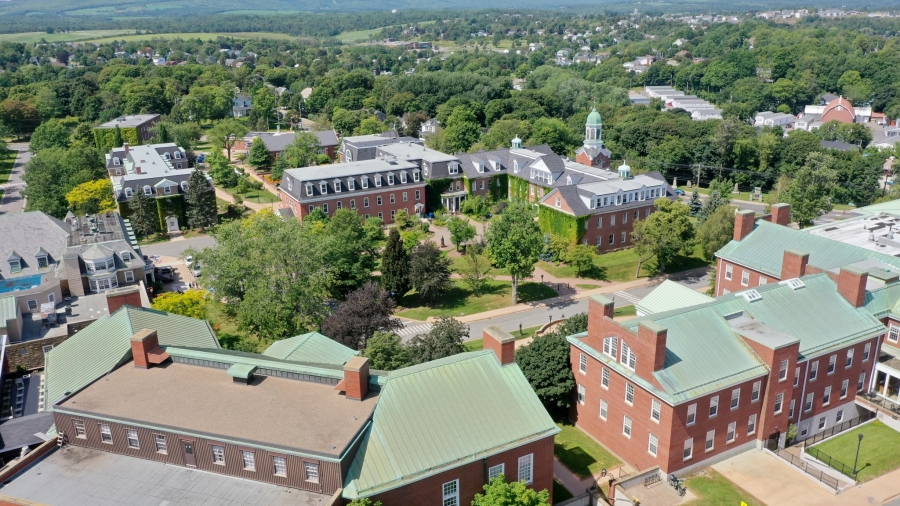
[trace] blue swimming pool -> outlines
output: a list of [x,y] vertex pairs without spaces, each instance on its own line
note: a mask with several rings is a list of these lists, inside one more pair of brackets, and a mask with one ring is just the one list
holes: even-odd
[[42,275],[36,275],[26,276],[4,280],[0,280],[0,294],[15,291],[27,290],[39,286],[41,282]]

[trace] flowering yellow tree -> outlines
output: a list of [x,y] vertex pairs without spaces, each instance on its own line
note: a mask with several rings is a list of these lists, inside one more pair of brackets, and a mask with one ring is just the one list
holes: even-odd
[[206,318],[206,295],[208,293],[204,290],[188,290],[184,293],[170,292],[165,292],[155,297],[152,303],[153,309],[190,317],[201,319]]
[[66,200],[73,211],[78,215],[98,213],[116,209],[116,204],[111,181],[107,179],[99,179],[101,180],[91,181],[77,185],[66,195]]

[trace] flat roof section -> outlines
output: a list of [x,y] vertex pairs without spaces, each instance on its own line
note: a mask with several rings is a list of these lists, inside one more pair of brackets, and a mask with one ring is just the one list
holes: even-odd
[[141,370],[129,362],[58,405],[63,409],[81,412],[88,416],[107,417],[132,421],[175,431],[181,431],[265,445],[337,459],[358,434],[374,410],[377,394],[370,393],[363,401],[350,400],[339,394],[332,385],[272,377],[256,376],[249,385],[235,382],[223,369],[170,362],[157,367]]
[[41,504],[56,506],[185,505],[206,504],[221,506],[325,506],[328,502],[329,496],[162,463],[80,447],[70,446],[60,450],[56,450],[5,485],[0,494]]
[[121,128],[135,127],[143,124],[160,116],[159,114],[145,114],[143,115],[129,115],[121,116],[100,125],[94,128],[108,129],[114,128],[118,126]]

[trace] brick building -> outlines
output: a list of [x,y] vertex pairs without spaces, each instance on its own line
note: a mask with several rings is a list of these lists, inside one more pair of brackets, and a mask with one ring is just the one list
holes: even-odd
[[797,439],[803,439],[827,427],[856,417],[860,408],[854,403],[857,391],[865,391],[877,363],[876,352],[886,328],[868,312],[860,310],[859,292],[865,288],[866,276],[851,267],[841,269],[839,282],[824,274],[811,275],[785,283],[774,283],[740,293],[721,296],[710,302],[654,314],[620,323],[613,320],[613,302],[597,295],[590,300],[588,332],[569,337],[577,397],[571,412],[572,421],[639,470],[657,466],[665,473],[682,474],[752,448],[783,446],[790,423],[798,425]]
[[[249,132],[243,139],[236,141],[232,149],[236,152],[247,152],[255,138],[259,138],[264,144],[270,153],[271,158],[273,162],[277,159],[279,155],[293,143],[296,137],[299,132],[293,131],[280,132],[280,126],[278,132]],[[318,154],[325,154],[330,158],[332,162],[336,159],[339,142],[337,135],[334,130],[324,130],[322,131],[313,131],[307,132],[316,136],[319,143]]]
[[411,215],[423,212],[425,205],[425,182],[417,163],[385,157],[357,162],[348,162],[335,165],[315,166],[286,170],[282,179],[279,195],[282,203],[281,214],[294,216],[301,220],[317,207],[327,214],[332,216],[337,209],[355,209],[362,217],[380,217],[385,224],[392,224],[397,210],[404,209]]
[[[46,361],[45,403],[53,413],[56,429],[68,444],[297,489],[328,504],[342,504],[366,496],[387,506],[411,504],[468,505],[491,477],[502,474],[512,480],[523,480],[537,490],[552,490],[553,438],[559,431],[513,360],[514,337],[491,326],[484,331],[487,348],[389,372],[370,370],[367,358],[316,332],[278,341],[261,354],[222,350],[206,321],[127,306],[94,323],[49,352]],[[449,436],[474,430],[479,437],[461,438]]]
[[[118,127],[121,131],[128,130],[134,130],[135,134],[133,137],[141,144],[145,143],[153,138],[153,134],[152,127],[159,122],[161,118],[159,114],[141,114],[137,115],[124,115],[99,125],[94,129],[99,130],[110,130]],[[123,132],[124,138],[128,135]]]
[[576,162],[586,165],[604,168],[610,168],[611,164],[611,151],[605,147],[602,141],[602,119],[595,107],[588,116],[585,125],[585,137],[583,146],[576,151]]

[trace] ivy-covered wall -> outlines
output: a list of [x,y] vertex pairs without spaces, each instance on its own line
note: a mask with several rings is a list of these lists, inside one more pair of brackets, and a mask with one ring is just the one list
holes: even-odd
[[[509,181],[507,174],[490,175],[490,195],[492,200],[494,201],[507,200],[509,193],[508,189]],[[498,186],[497,180],[500,181]]]
[[509,181],[508,188],[508,196],[511,201],[528,201],[529,195],[529,182],[526,180],[516,176],[510,175],[506,175]]
[[186,227],[187,225],[185,206],[183,195],[174,195],[156,198],[157,211],[158,215],[160,231],[166,231],[166,218],[170,215],[175,215],[178,219],[179,223],[179,227]]
[[136,127],[129,127],[125,128],[118,128],[121,138],[121,143],[116,143],[116,128],[93,129],[96,146],[102,155],[108,154],[113,148],[121,147],[122,143],[128,142],[131,145],[140,145],[141,141]]
[[441,194],[447,191],[447,190],[455,179],[448,178],[438,179],[429,180],[426,184],[425,195],[426,193],[426,211],[432,212],[442,208],[441,199]]
[[576,217],[540,204],[539,209],[539,225],[541,230],[545,233],[564,238],[572,244],[578,244],[581,240],[585,232],[584,224],[588,220],[589,216]]

